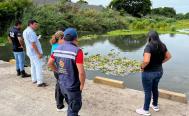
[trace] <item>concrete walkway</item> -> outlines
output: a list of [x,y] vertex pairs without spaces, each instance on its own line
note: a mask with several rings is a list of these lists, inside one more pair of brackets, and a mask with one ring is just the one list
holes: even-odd
[[[45,81],[50,85],[45,88],[39,88],[35,86],[37,85],[31,83],[31,78],[22,79],[22,78],[16,76],[15,67],[16,66],[6,63],[0,61],[0,116],[66,116],[66,113],[62,112],[57,112],[56,110],[54,96],[54,90],[55,80],[51,72],[46,71],[44,75],[45,77]],[[95,84],[91,81],[87,80],[85,88],[83,92],[83,105],[82,109],[80,113],[81,116],[139,116],[135,113],[135,109],[140,107],[143,103],[143,93],[139,91],[128,89],[118,89],[107,86]],[[151,110],[152,116],[189,116],[189,105],[184,104],[163,99],[159,99],[161,111],[157,113]],[[29,72],[29,67],[26,72]]]

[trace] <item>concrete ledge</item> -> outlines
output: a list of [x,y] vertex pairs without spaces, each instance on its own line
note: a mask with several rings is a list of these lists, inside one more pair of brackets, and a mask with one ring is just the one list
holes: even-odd
[[187,104],[187,98],[185,94],[181,93],[174,92],[165,90],[159,89],[159,97],[171,100],[183,103]]
[[97,83],[107,85],[118,88],[124,89],[126,86],[124,82],[122,81],[115,80],[102,77],[95,77],[93,81],[95,83]]
[[16,64],[16,60],[14,59],[10,59],[9,62],[11,64]]

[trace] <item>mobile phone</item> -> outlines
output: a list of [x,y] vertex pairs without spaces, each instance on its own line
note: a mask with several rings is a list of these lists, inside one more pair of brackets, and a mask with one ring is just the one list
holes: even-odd
[[41,36],[43,35],[39,35],[38,38],[39,39],[41,39]]

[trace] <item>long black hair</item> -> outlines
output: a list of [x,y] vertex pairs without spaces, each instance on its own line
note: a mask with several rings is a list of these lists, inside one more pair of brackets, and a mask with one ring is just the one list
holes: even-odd
[[166,51],[166,47],[164,43],[160,40],[159,35],[156,31],[152,30],[148,33],[148,40],[149,44],[153,46],[159,53],[163,53],[163,55]]

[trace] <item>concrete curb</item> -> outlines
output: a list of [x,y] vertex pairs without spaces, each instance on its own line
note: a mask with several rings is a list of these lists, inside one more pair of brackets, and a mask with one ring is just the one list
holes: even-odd
[[187,102],[187,98],[186,94],[174,92],[165,90],[159,89],[159,97],[162,98],[170,100],[179,102],[187,104],[188,100]]
[[16,64],[16,60],[14,59],[10,59],[9,62],[11,64]]
[[[178,102],[187,104],[188,100],[187,102],[187,98],[186,94],[174,92],[165,90],[159,89],[159,97],[162,98]],[[115,80],[102,77],[100,77],[96,76],[93,81],[95,83],[102,84],[114,87],[123,89],[126,88],[126,84],[122,81]]]
[[94,78],[93,82],[96,83],[102,84],[114,87],[123,89],[127,87],[126,86],[124,82],[122,81],[115,80],[102,77],[98,77],[98,76]]

